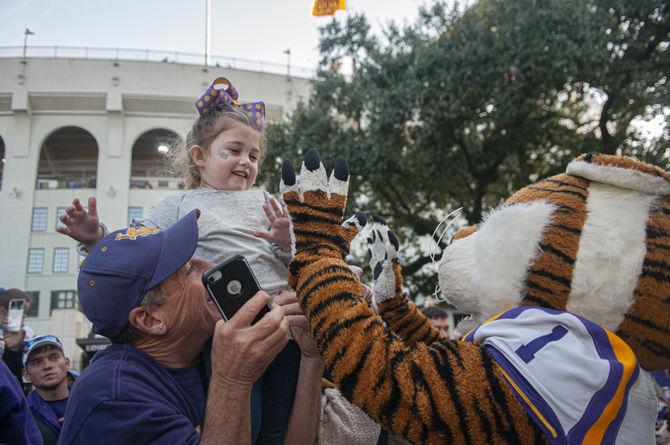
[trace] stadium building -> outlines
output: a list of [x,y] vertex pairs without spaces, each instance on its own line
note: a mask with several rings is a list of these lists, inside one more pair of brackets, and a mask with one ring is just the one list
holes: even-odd
[[76,196],[85,203],[89,196],[97,196],[100,217],[111,230],[126,226],[129,220],[142,216],[160,198],[179,189],[180,181],[166,173],[163,162],[169,141],[185,138],[195,117],[194,102],[216,76],[226,76],[238,89],[242,101],[265,100],[269,122],[279,120],[293,109],[297,102],[310,96],[308,75],[290,75],[290,67],[228,59],[205,66],[176,53],[142,52],[126,59],[117,49],[95,58],[88,49],[66,51],[62,48],[29,48],[28,56],[0,50],[0,228],[0,286],[21,288],[33,296],[33,305],[26,323],[38,334],[54,334],[60,337],[75,368],[80,368],[85,357],[76,342],[92,351],[99,347],[95,338],[82,342],[90,333],[90,325],[78,308],[76,282],[79,259],[73,240],[56,232],[60,216]]

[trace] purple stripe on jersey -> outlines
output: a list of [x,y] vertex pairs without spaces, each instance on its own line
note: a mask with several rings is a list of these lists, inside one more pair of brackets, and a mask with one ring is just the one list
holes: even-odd
[[506,372],[523,393],[540,412],[546,421],[550,423],[557,433],[557,437],[553,439],[551,433],[526,402],[517,392],[514,388],[511,388],[516,398],[528,414],[540,428],[544,433],[548,442],[552,445],[561,445],[566,444],[564,431],[558,418],[552,409],[518,370],[509,362],[505,356],[501,353],[492,345],[486,345],[485,349]]
[[601,327],[585,319],[579,318],[587,329],[593,340],[594,345],[599,357],[610,363],[610,370],[608,378],[604,385],[595,394],[591,399],[587,407],[579,421],[573,426],[568,435],[571,443],[581,443],[589,430],[598,420],[607,405],[616,393],[618,387],[623,375],[623,364],[617,360],[606,332]]
[[628,396],[631,388],[634,383],[637,379],[639,375],[639,366],[637,366],[627,385],[625,390],[623,403],[616,417],[610,425],[607,430],[605,434],[603,439],[603,443],[609,444],[610,443],[615,443],[617,436],[627,409]]
[[479,328],[484,325],[501,319],[515,319],[527,309],[545,309],[543,308],[539,308],[530,306],[532,307],[518,307],[510,310],[497,317],[496,319],[488,322],[483,323],[478,326],[468,334],[465,338],[466,341],[474,341],[474,337]]

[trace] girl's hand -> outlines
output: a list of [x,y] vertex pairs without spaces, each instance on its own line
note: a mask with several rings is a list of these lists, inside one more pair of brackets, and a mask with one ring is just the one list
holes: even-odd
[[75,198],[70,206],[66,210],[64,215],[60,216],[60,220],[66,227],[56,227],[57,232],[67,235],[76,240],[84,244],[85,249],[89,251],[105,234],[100,224],[97,212],[95,197],[90,197],[88,201],[88,213],[83,207],[79,199]]
[[270,230],[266,232],[262,231],[254,231],[254,236],[265,239],[280,246],[281,249],[287,252],[291,252],[290,222],[288,212],[280,206],[279,202],[273,197],[266,193],[268,197],[269,205],[264,203],[263,209],[271,225]]

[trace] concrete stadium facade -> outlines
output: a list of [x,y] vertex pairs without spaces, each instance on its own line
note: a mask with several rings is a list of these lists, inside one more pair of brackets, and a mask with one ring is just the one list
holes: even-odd
[[177,190],[179,181],[152,167],[152,160],[161,156],[152,151],[161,151],[166,138],[185,138],[195,117],[194,102],[216,76],[226,76],[238,89],[242,101],[265,100],[269,121],[281,119],[309,94],[309,79],[284,75],[226,68],[169,63],[134,61],[41,58],[0,58],[0,156],[3,160],[0,172],[0,287],[16,287],[32,293],[36,307],[25,322],[38,334],[54,334],[60,337],[76,369],[81,366],[81,351],[74,341],[89,334],[90,324],[78,309],[76,301],[76,280],[79,258],[72,240],[56,232],[57,218],[76,196],[85,201],[90,196],[97,196],[100,217],[110,229],[125,227],[130,217],[144,214],[158,199]]

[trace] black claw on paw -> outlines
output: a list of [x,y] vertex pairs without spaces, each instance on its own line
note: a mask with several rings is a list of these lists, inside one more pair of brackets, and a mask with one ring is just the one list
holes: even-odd
[[318,169],[320,165],[320,156],[317,150],[311,147],[307,152],[304,158],[304,164],[307,169],[311,171],[314,171]]
[[387,224],[385,220],[380,216],[379,215],[373,214],[372,217],[373,221],[377,222],[378,223],[386,225]]
[[399,249],[399,243],[398,239],[395,234],[391,231],[389,231],[388,234],[389,241],[392,243],[396,250],[397,252]]
[[365,212],[359,211],[355,213],[355,215],[358,221],[361,226],[366,226],[367,224],[367,216]]
[[376,280],[380,275],[382,271],[382,264],[383,263],[379,262],[375,265],[373,273],[373,278]]
[[348,163],[347,163],[346,159],[341,156],[338,156],[335,161],[335,165],[333,171],[335,178],[341,181],[345,181],[348,179],[349,173]]
[[281,172],[282,180],[286,186],[291,186],[295,185],[296,181],[296,177],[294,168],[290,160],[284,160],[282,166],[282,174]]

